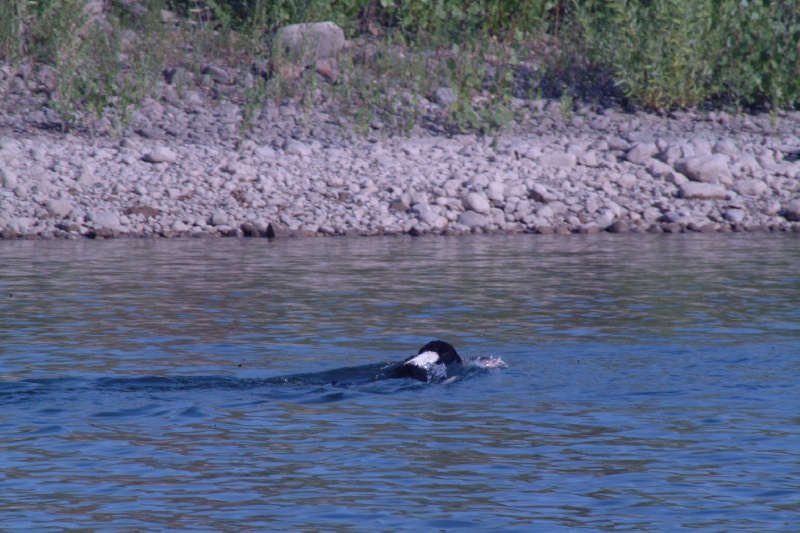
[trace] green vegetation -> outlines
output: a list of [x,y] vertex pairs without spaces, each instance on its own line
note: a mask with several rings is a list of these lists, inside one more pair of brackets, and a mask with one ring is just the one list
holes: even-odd
[[636,102],[655,109],[685,108],[712,102],[742,107],[762,106],[773,109],[792,107],[800,101],[800,3],[793,0],[654,0],[637,2],[621,0],[598,2],[576,0],[573,5],[588,55],[597,68],[610,70],[626,95]]
[[56,85],[48,90],[49,105],[58,111],[65,127],[105,117],[121,128],[138,102],[153,90],[165,67],[181,66],[199,76],[204,65],[215,61],[247,72],[252,64],[273,57],[272,38],[278,28],[295,22],[334,21],[357,43],[340,61],[338,83],[330,84],[311,74],[288,80],[278,75],[257,76],[240,94],[244,128],[251,124],[264,100],[293,98],[310,105],[333,101],[351,113],[358,128],[383,127],[404,132],[425,117],[421,102],[443,87],[454,97],[447,103],[445,124],[450,130],[496,131],[514,118],[514,101],[543,96],[560,98],[563,117],[568,118],[575,102],[616,100],[662,112],[680,108],[721,106],[739,109],[788,109],[800,103],[800,4],[795,0],[126,0],[1,0],[0,5],[0,61],[44,65],[55,68]]
[[50,90],[49,105],[59,113],[65,128],[78,121],[105,116],[119,126],[126,124],[134,108],[155,84],[155,80],[161,75],[168,48],[162,26],[156,20],[158,11],[146,10],[136,17],[120,12],[108,17],[95,18],[104,8],[103,1],[71,0],[5,0],[0,6],[0,59],[13,62],[30,62],[53,66],[56,72],[56,84]]

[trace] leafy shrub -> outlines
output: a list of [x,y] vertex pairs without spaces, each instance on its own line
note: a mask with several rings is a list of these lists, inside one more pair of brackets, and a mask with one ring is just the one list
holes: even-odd
[[662,109],[691,107],[713,99],[738,106],[770,102],[778,107],[797,104],[800,93],[800,6],[797,2],[782,0],[653,0],[643,1],[621,0],[574,0],[571,14],[581,28],[587,53],[600,68],[610,69],[628,97],[651,108]]
[[717,86],[733,101],[740,104],[751,105],[769,102],[775,107],[789,107],[800,103],[800,5],[795,1],[754,1],[720,0],[717,4],[717,22],[722,39],[716,78]]
[[490,36],[504,36],[511,30],[527,33],[538,31],[541,27],[551,3],[544,0],[433,0],[429,1],[415,0],[380,0],[385,19],[408,33],[416,36],[420,34],[451,38],[481,33]]

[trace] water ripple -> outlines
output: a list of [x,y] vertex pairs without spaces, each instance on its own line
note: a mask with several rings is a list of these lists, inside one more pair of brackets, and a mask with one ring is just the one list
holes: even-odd
[[[792,236],[649,236],[552,238],[530,236],[451,239],[378,239],[62,242],[0,241],[0,293],[14,296],[0,298],[0,503],[3,530],[60,531],[64,528],[111,531],[439,530],[796,531],[800,512],[800,415],[800,316],[799,239]],[[504,371],[468,372],[447,386],[374,378],[434,337],[450,340],[464,356],[499,354],[512,365]]]

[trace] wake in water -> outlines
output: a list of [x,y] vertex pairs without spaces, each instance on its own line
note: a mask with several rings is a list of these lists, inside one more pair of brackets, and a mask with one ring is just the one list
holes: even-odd
[[475,377],[495,368],[506,368],[507,364],[499,357],[474,357],[463,361],[451,345],[442,341],[432,341],[421,348],[417,354],[399,362],[378,363],[261,379],[257,378],[245,379],[227,376],[152,376],[130,377],[102,377],[91,380],[76,378],[47,378],[0,382],[0,405],[54,394],[78,397],[83,394],[103,391],[123,393],[146,394],[183,391],[256,389],[271,386],[305,386],[350,389],[356,388],[371,392],[389,393],[429,383],[446,384]]
[[421,347],[416,355],[408,357],[403,362],[378,365],[367,365],[334,370],[326,372],[299,374],[288,378],[283,378],[283,382],[292,382],[326,384],[337,386],[345,386],[349,384],[368,383],[390,379],[409,378],[426,383],[450,383],[463,377],[468,369],[506,368],[507,364],[500,358],[488,357],[474,357],[464,361],[458,354],[453,346],[441,340],[434,340]]

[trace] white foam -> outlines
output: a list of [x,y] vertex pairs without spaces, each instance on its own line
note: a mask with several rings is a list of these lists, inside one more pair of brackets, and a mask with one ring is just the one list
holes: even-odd
[[429,367],[426,371],[428,372],[428,382],[439,382],[447,378],[447,372],[445,364],[441,363],[442,364],[434,364]]
[[487,369],[496,368],[507,368],[508,366],[506,362],[502,360],[499,356],[495,358],[492,354],[491,356],[487,357],[475,357],[471,358],[467,361],[467,365],[476,366]]

